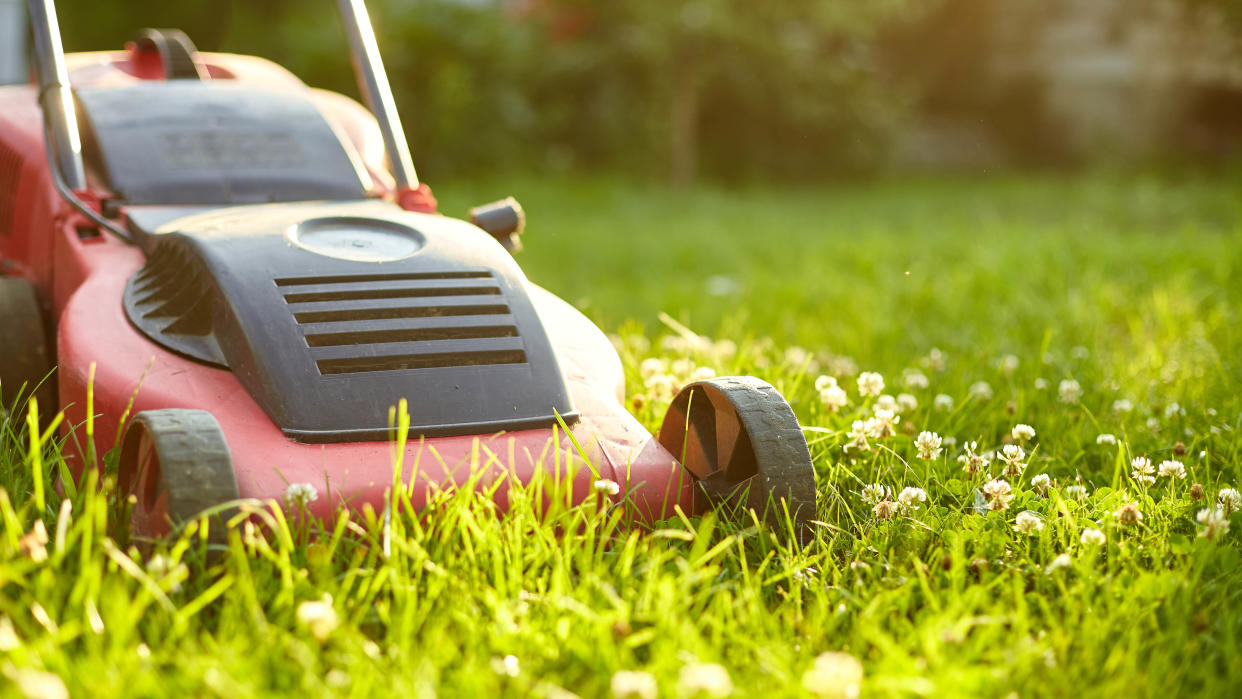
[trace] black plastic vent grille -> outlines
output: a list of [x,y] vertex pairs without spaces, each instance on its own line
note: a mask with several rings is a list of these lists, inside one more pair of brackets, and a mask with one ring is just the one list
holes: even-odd
[[322,375],[527,363],[527,358],[516,323],[499,284],[489,270],[425,273],[406,273],[280,278],[275,280]]
[[0,140],[0,236],[8,236],[12,231],[13,221],[16,210],[17,189],[20,182],[22,169],[24,161],[20,154]]
[[172,245],[160,245],[149,258],[147,264],[136,275],[133,282],[134,302],[142,317],[159,323],[164,333],[198,336],[206,336],[212,333],[212,300],[210,290],[200,266],[195,265],[184,247]]
[[188,247],[173,241],[165,241],[156,246],[148,256],[147,262],[127,283],[124,295],[124,301],[128,318],[142,331],[171,349],[197,359],[222,366],[226,364],[215,336],[215,303],[213,287],[207,271]]

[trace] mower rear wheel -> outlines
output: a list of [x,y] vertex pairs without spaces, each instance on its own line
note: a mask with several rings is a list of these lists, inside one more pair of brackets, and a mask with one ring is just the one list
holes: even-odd
[[810,523],[817,513],[814,471],[807,443],[790,405],[773,386],[757,378],[747,377],[719,377],[687,384],[673,400],[656,438],[697,478],[698,494],[705,497],[708,503],[740,511],[752,510],[779,528],[784,528],[786,510],[797,538],[805,543],[810,537]]
[[0,408],[19,408],[17,401],[19,394],[22,398],[37,397],[42,415],[54,415],[57,409],[55,381],[49,375],[53,368],[42,316],[33,285],[22,277],[0,278],[0,400],[4,400]]
[[[216,420],[205,410],[166,409],[139,412],[126,430],[119,462],[120,493],[134,496],[130,530],[137,536],[156,538],[169,534],[174,528],[197,518],[205,511],[238,499],[238,489],[230,454],[225,438]],[[219,510],[208,519],[209,543],[222,543],[226,541],[224,521],[230,513]]]

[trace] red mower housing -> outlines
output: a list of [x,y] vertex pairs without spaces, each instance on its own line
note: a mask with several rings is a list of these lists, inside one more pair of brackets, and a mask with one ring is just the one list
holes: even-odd
[[[681,391],[656,438],[626,411],[622,365],[607,337],[575,308],[526,279],[512,256],[525,217],[512,199],[477,209],[469,222],[441,216],[413,169],[365,10],[359,0],[340,1],[366,107],[340,95],[308,87],[284,69],[261,58],[198,52],[181,32],[145,29],[124,51],[62,54],[51,1],[29,0],[38,59],[36,84],[0,87],[0,387],[9,401],[18,386],[34,387],[56,363],[54,385],[44,384],[42,401],[57,400],[65,414],[66,451],[79,471],[89,466],[83,429],[92,387],[94,435],[107,439],[126,428],[119,463],[120,485],[137,496],[132,526],[139,535],[159,535],[208,508],[242,498],[287,502],[291,484],[310,484],[320,497],[296,499],[316,517],[327,518],[340,506],[384,508],[394,476],[393,410],[407,405],[410,425],[401,474],[419,508],[432,490],[466,483],[529,482],[539,470],[569,480],[578,501],[600,491],[649,522],[723,502],[790,516],[801,531],[815,515],[815,484],[807,445],[790,407],[770,385],[749,377],[697,381]],[[120,424],[132,399],[133,422]],[[504,509],[506,485],[495,495]]]

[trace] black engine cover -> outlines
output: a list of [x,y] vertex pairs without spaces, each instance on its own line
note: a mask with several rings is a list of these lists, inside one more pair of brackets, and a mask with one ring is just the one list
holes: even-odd
[[363,198],[365,170],[355,162],[334,130],[303,91],[292,89],[265,89],[224,81],[171,80],[139,83],[117,87],[87,87],[75,91],[83,116],[84,151],[92,170],[104,178],[115,194],[130,205],[216,205]]
[[389,408],[407,399],[413,437],[487,433],[553,425],[557,415],[570,422],[576,415],[554,353],[525,287],[526,279],[509,254],[491,236],[465,222],[437,216],[408,213],[382,201],[345,204],[282,204],[230,208],[181,218],[142,238],[149,262],[126,285],[125,304],[130,320],[150,338],[181,354],[231,369],[271,418],[290,438],[311,442],[382,440],[389,436]]

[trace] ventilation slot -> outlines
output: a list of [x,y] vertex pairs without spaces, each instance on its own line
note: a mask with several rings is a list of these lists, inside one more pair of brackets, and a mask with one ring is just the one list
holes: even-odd
[[0,236],[7,236],[12,232],[13,222],[16,211],[17,190],[20,182],[23,165],[23,160],[20,154],[0,140]]
[[473,366],[511,364],[522,364],[526,362],[525,352],[518,350],[503,350],[486,352],[488,351],[419,354],[394,356],[350,358],[319,360],[317,366],[322,374],[334,374]]
[[425,341],[452,340],[506,337],[518,337],[516,326],[505,326],[455,327],[415,329],[385,330],[353,332],[306,334],[305,338],[309,346],[314,347]]
[[341,321],[458,316],[489,315],[509,314],[509,307],[504,305],[464,305],[462,306],[429,306],[390,308],[371,308],[352,310],[332,310],[303,312],[293,314],[298,323],[315,323]]
[[285,294],[285,300],[290,303],[375,299],[410,298],[456,296],[499,295],[499,287],[489,286],[475,286],[471,287],[402,288],[353,289],[349,290]]
[[494,276],[487,270],[279,278],[275,282],[302,332],[313,361],[322,375],[372,372],[430,370],[491,365],[523,364],[527,361],[517,324]]
[[464,271],[429,273],[402,273],[340,276],[302,277],[280,278],[275,280],[276,285],[280,287],[302,285],[362,282],[397,281],[409,281],[435,279],[466,279],[491,278],[492,274],[485,270]]

